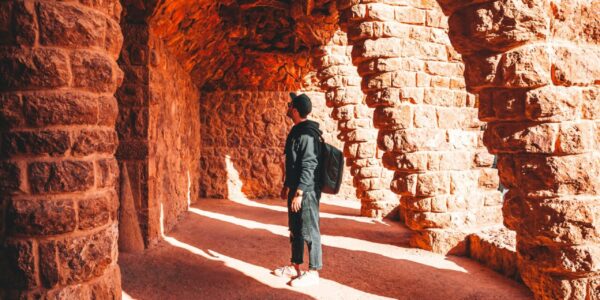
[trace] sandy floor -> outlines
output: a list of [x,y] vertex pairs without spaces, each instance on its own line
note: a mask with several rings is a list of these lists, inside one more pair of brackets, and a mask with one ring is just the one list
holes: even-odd
[[287,216],[282,200],[259,201],[202,200],[191,208],[175,230],[169,233],[159,245],[141,255],[121,254],[120,259],[123,281],[124,299],[355,299],[531,299],[531,294],[524,286],[504,277],[469,259],[456,257],[447,257],[408,247],[409,230],[397,223],[387,221],[382,223],[355,216],[358,212],[357,208],[324,201],[321,205],[321,222],[324,268],[321,273],[321,284],[317,287],[298,289],[289,286],[287,280],[270,275],[271,269],[289,262],[289,240],[287,230]]

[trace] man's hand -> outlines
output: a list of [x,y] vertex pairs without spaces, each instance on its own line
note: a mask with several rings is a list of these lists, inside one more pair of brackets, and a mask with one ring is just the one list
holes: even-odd
[[294,197],[292,201],[291,206],[292,212],[297,212],[301,209],[302,201],[302,194],[297,193]]
[[280,197],[282,200],[286,200],[289,192],[289,188],[287,186],[283,186],[280,193]]

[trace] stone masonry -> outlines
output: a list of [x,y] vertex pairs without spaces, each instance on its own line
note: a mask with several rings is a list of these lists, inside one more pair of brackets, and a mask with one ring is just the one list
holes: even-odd
[[[119,61],[126,75],[123,83],[117,93],[120,109],[117,127],[120,142],[117,156],[123,168],[127,168],[138,224],[146,247],[161,240],[161,225],[166,232],[175,225],[182,213],[186,211],[188,203],[196,202],[198,196],[200,141],[199,93],[189,75],[165,46],[160,35],[154,30],[154,20],[149,16],[132,9],[126,11],[121,23],[125,34],[124,44]],[[161,208],[164,217],[161,222]]]
[[15,1],[0,1],[0,201],[3,215],[0,230],[0,299],[120,299],[120,272],[117,263],[117,251],[118,165],[114,155],[118,144],[115,126],[118,108],[114,94],[124,75],[116,63],[121,48],[122,38],[119,22],[121,7],[118,1]]
[[340,132],[340,138],[344,143],[344,153],[349,162],[357,195],[361,202],[361,215],[377,218],[385,217],[399,205],[398,196],[391,192],[389,188],[393,173],[383,167],[381,159],[383,152],[378,149],[376,141],[378,131],[373,126],[372,116],[374,112],[364,102],[364,96],[360,87],[361,79],[352,63],[351,53],[352,47],[348,45],[345,32],[338,30],[327,45],[322,46],[313,51],[320,81],[326,92],[327,103],[329,107],[333,107],[332,118],[338,121],[338,128]]
[[362,78],[362,90],[366,95],[366,103],[374,109],[373,122],[379,130],[378,143],[384,152],[383,165],[395,171],[390,189],[401,195],[401,214],[408,227],[416,231],[412,241],[413,245],[441,253],[466,253],[465,239],[468,234],[482,227],[501,223],[501,197],[497,189],[498,175],[491,167],[494,157],[486,152],[481,141],[481,123],[477,120],[476,97],[466,92],[461,58],[450,45],[444,16],[436,1],[342,1],[339,8],[342,12],[341,21],[348,29],[349,38],[354,47],[352,57]]
[[517,252],[521,277],[539,299],[598,299],[600,292],[600,209],[598,202],[600,187],[599,131],[600,95],[600,20],[598,16],[600,1],[539,1],[517,0],[487,1],[439,1],[449,17],[450,37],[457,50],[462,53],[466,64],[465,77],[468,88],[480,95],[479,118],[489,123],[484,138],[487,148],[499,157],[498,167],[502,183],[509,188],[503,208],[504,224],[517,232]]

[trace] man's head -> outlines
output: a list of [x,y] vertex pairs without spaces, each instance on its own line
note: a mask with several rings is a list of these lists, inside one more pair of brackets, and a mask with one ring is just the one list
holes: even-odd
[[288,104],[287,116],[291,118],[296,122],[295,117],[301,119],[305,119],[312,110],[312,104],[310,99],[307,95],[303,94],[297,95],[294,93],[290,93],[291,100]]

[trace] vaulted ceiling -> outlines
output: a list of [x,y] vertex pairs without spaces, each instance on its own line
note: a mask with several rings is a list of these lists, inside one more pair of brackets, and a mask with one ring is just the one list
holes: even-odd
[[334,7],[336,1],[326,0],[303,0],[299,1],[289,0],[153,0],[149,1],[135,0],[128,0],[123,3],[130,22],[148,22],[153,33],[161,37],[170,51],[190,74],[200,89],[206,90],[223,89],[243,89],[258,85],[263,89],[291,89],[298,88],[304,77],[310,70],[309,51],[311,47],[328,39],[335,29],[337,18]]

